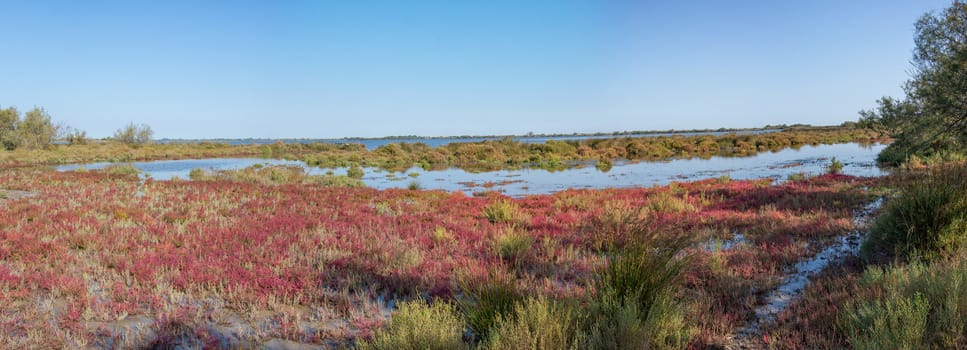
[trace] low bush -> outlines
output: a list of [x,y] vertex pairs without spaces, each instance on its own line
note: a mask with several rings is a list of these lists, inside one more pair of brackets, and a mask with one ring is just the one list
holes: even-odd
[[483,209],[483,217],[492,223],[524,223],[526,220],[526,216],[521,210],[519,206],[513,202],[508,200],[497,200]]
[[668,192],[662,191],[654,194],[649,200],[650,209],[656,212],[675,213],[681,213],[694,212],[698,210],[695,206],[689,203],[684,199]]
[[141,170],[132,165],[128,164],[117,164],[104,167],[102,170],[107,173],[117,175],[132,176],[136,176],[140,174]]
[[599,273],[594,281],[595,294],[593,298],[591,320],[588,327],[585,348],[596,349],[652,348],[675,349],[684,347],[691,335],[690,327],[686,324],[682,308],[674,302],[674,293],[686,260],[678,255],[684,245],[680,242],[666,242],[662,245],[639,242],[628,247],[613,257],[608,265]]
[[515,261],[528,253],[533,243],[533,239],[525,230],[509,227],[495,238],[493,244],[497,253],[501,258],[506,260]]
[[542,297],[528,299],[516,305],[512,315],[501,315],[498,320],[487,343],[482,348],[494,350],[539,350],[546,349],[553,350],[578,349],[581,320],[579,312],[570,305]]
[[826,168],[828,174],[839,174],[842,170],[844,166],[844,164],[840,161],[833,157],[830,162],[830,163]]
[[962,164],[937,166],[907,174],[901,175],[901,193],[888,204],[885,211],[877,220],[872,229],[871,235],[864,248],[868,257],[878,253],[895,254],[902,257],[916,255],[929,259],[952,251],[967,238],[967,168]]
[[347,169],[347,176],[351,178],[360,179],[364,176],[364,172],[362,168],[357,165],[354,165]]
[[893,298],[875,302],[860,303],[847,313],[850,327],[850,342],[854,349],[915,349],[919,347],[925,331],[928,306],[921,295],[918,294],[912,298]]
[[848,306],[843,316],[844,327],[852,345],[857,348],[873,349],[956,348],[967,343],[967,260],[961,255],[954,259],[947,259],[928,263],[914,262],[905,266],[896,266],[887,268],[871,267],[864,273],[861,283],[865,288],[882,289],[881,297],[871,300],[858,300]]
[[487,339],[495,325],[501,320],[508,322],[508,317],[513,314],[515,307],[525,299],[518,290],[513,278],[498,271],[491,271],[487,278],[468,278],[460,282],[462,291],[465,296],[458,304],[465,316],[467,323],[477,338],[483,340]]
[[463,320],[455,307],[451,304],[444,302],[437,302],[429,304],[421,300],[401,302],[398,310],[394,313],[387,328],[379,333],[370,341],[360,343],[359,349],[388,350],[416,350],[437,349],[441,350],[460,349],[468,349],[462,339],[464,328]]

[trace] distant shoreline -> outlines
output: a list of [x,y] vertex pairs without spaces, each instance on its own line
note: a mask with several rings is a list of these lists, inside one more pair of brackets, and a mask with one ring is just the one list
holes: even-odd
[[677,129],[657,130],[623,131],[587,133],[576,133],[536,134],[532,133],[513,135],[470,135],[436,136],[403,135],[376,137],[310,138],[221,138],[199,139],[163,138],[154,141],[161,143],[186,143],[243,141],[247,143],[259,143],[280,141],[285,142],[338,141],[350,142],[355,141],[383,141],[406,140],[433,140],[450,139],[454,140],[481,139],[528,138],[596,137],[611,137],[642,136],[666,134],[672,135],[683,134],[710,133],[753,132],[775,132],[796,129],[821,129],[842,127],[840,125],[818,126],[800,124],[792,125],[768,125],[756,128],[730,128],[675,130]]

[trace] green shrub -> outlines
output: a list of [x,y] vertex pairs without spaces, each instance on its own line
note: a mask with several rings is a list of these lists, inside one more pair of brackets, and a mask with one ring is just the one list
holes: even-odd
[[[698,210],[696,207],[689,203],[685,199],[677,197],[677,196],[668,192],[663,191],[655,193],[650,199],[649,202],[650,209],[656,212],[679,213],[694,212]],[[674,190],[674,186],[670,185],[669,188]]]
[[496,350],[538,350],[577,349],[579,344],[580,315],[574,308],[569,305],[542,297],[529,298],[515,306],[513,315],[500,316],[487,342],[482,348]]
[[346,176],[334,175],[310,175],[305,178],[304,183],[321,185],[325,187],[337,187],[346,188],[363,187],[367,186],[360,180]]
[[509,227],[494,239],[494,247],[498,255],[503,259],[515,261],[527,253],[530,249],[533,243],[533,238],[524,230]]
[[401,303],[398,310],[393,314],[386,329],[380,332],[370,341],[359,344],[361,349],[378,349],[382,350],[409,349],[413,350],[436,349],[468,349],[462,340],[464,325],[458,312],[452,304],[441,302],[433,303],[429,305],[422,300]]
[[877,288],[882,291],[875,300],[861,300],[847,306],[843,316],[846,333],[850,338],[852,345],[858,348],[955,348],[967,342],[967,263],[966,256],[962,254],[952,259],[937,260],[931,263],[914,262],[905,266],[895,266],[887,268],[871,267],[864,273],[861,283],[868,288]]
[[189,171],[189,179],[197,181],[203,180],[205,179],[207,174],[206,174],[205,170],[199,168],[195,168]]
[[281,165],[267,166],[256,164],[246,168],[235,170],[206,171],[202,169],[192,169],[189,173],[189,179],[197,181],[230,181],[247,182],[268,185],[295,184],[314,184],[329,187],[362,187],[366,185],[360,180],[346,176],[326,175],[308,175],[302,166],[285,166]]
[[806,179],[806,174],[803,172],[798,172],[800,173],[796,173],[788,175],[787,178],[788,181],[801,181]]
[[435,243],[443,243],[451,241],[454,239],[453,234],[446,228],[441,226],[437,226],[434,230],[431,237]]
[[507,315],[511,315],[516,305],[523,301],[523,297],[517,288],[513,278],[497,271],[492,271],[487,278],[477,279],[465,279],[460,282],[461,290],[465,296],[458,304],[465,315],[467,323],[476,336],[483,340],[487,339],[492,329],[502,317],[506,319]]
[[856,349],[915,349],[920,348],[925,331],[929,306],[922,296],[918,294],[912,298],[893,298],[881,301],[860,303],[850,310],[847,314],[849,326],[849,334],[850,344]]
[[839,174],[842,170],[844,166],[844,164],[840,161],[833,157],[830,162],[826,169],[828,174]]
[[360,179],[364,176],[364,172],[362,168],[357,165],[352,165],[347,171],[347,175],[351,178]]
[[414,190],[414,191],[423,189],[419,181],[415,180],[412,180],[414,181],[409,182],[408,187],[409,190]]
[[684,347],[691,335],[691,328],[686,324],[682,308],[672,299],[686,260],[677,255],[684,246],[683,242],[675,241],[652,245],[642,242],[630,246],[611,258],[610,262],[594,279],[595,296],[592,305],[592,319],[587,330],[586,348],[599,349],[650,348],[675,349]]
[[139,175],[141,172],[141,170],[130,164],[115,164],[111,165],[108,165],[101,170],[107,173],[116,175],[135,176]]
[[967,170],[962,164],[931,167],[925,171],[906,175],[901,186],[901,194],[887,205],[885,212],[879,217],[873,226],[869,240],[865,244],[864,250],[868,257],[873,253],[879,252],[894,253],[901,256],[917,255],[930,259],[954,250],[967,239]]
[[486,219],[492,223],[523,223],[527,220],[525,215],[521,210],[519,206],[511,201],[505,200],[497,200],[484,208],[483,215]]

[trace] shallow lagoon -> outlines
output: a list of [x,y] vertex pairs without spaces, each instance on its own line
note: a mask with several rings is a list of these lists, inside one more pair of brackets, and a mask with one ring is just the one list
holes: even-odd
[[[615,163],[611,171],[603,172],[595,168],[593,162],[579,164],[573,168],[556,171],[537,169],[504,170],[476,173],[454,168],[428,171],[416,166],[400,173],[370,168],[364,169],[366,173],[362,180],[366,185],[379,189],[408,187],[415,181],[422,189],[439,189],[449,191],[462,191],[468,194],[485,191],[498,191],[513,196],[551,193],[571,188],[617,188],[662,185],[675,181],[686,181],[727,176],[733,179],[773,178],[780,181],[796,173],[821,174],[834,156],[844,164],[843,174],[862,176],[881,176],[885,172],[876,166],[875,157],[886,145],[867,145],[856,143],[812,146],[761,153],[748,157],[721,157],[682,159],[657,162]],[[302,162],[270,159],[244,158],[215,158],[207,159],[137,162],[131,164],[143,171],[146,175],[158,180],[166,180],[175,177],[187,179],[190,171],[196,168],[218,170],[240,169],[257,164],[272,165],[294,165],[306,167],[311,174],[324,174],[331,171],[336,174],[345,174],[346,168],[331,169],[309,168]],[[82,165],[88,169],[102,168],[112,163],[94,163]],[[75,170],[80,165],[67,165],[56,168],[61,171]]]

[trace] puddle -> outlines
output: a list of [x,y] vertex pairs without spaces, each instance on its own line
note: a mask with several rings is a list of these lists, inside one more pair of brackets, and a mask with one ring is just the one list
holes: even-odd
[[740,245],[748,244],[748,241],[742,233],[735,233],[733,238],[728,240],[724,240],[712,237],[707,241],[698,244],[698,248],[708,252],[717,252],[730,250]]

